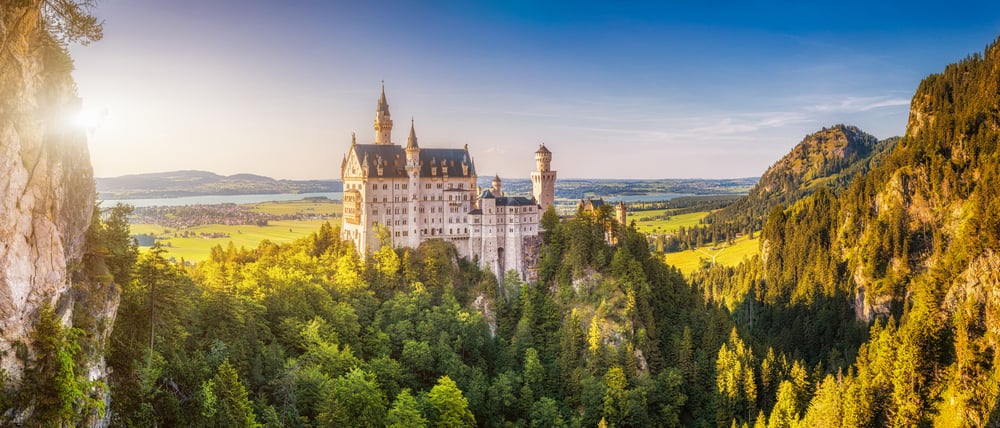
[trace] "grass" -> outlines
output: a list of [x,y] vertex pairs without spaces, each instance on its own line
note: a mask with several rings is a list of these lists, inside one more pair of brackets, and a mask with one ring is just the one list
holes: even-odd
[[[210,253],[211,248],[219,244],[225,248],[231,242],[238,248],[242,246],[249,248],[256,248],[261,241],[266,239],[276,243],[287,243],[308,235],[318,230],[324,221],[333,220],[309,220],[272,221],[266,226],[242,225],[224,225],[216,224],[204,225],[183,229],[193,236],[185,237],[174,237],[175,230],[171,229],[165,235],[163,227],[158,225],[138,224],[132,225],[132,234],[149,233],[154,233],[167,251],[167,256],[188,261],[195,262],[207,259]],[[228,234],[228,237],[212,238],[201,237],[201,233],[210,234]]]
[[703,259],[711,261],[714,255],[715,263],[728,266],[735,266],[747,258],[759,253],[759,236],[752,239],[745,236],[735,240],[732,246],[724,244],[715,247],[709,246],[702,247],[695,250],[689,250],[665,254],[664,258],[667,264],[673,265],[682,271],[684,275],[688,276],[693,272],[701,267]]
[[268,202],[246,205],[253,211],[274,215],[284,215],[299,214],[321,216],[330,216],[342,213],[342,203],[326,200],[298,200],[296,201],[286,201]]
[[675,231],[682,227],[688,228],[698,224],[703,218],[709,214],[708,211],[674,215],[666,220],[659,219],[653,220],[639,220],[645,218],[651,218],[660,216],[669,215],[673,209],[661,209],[657,210],[630,212],[629,215],[630,220],[635,219],[637,228],[639,232],[649,234],[655,234],[670,233]]
[[[273,215],[283,215],[302,214],[310,218],[302,220],[290,220],[270,221],[267,226],[209,224],[186,228],[180,230],[156,224],[130,224],[132,234],[153,234],[167,251],[167,256],[194,262],[207,259],[212,248],[217,245],[227,247],[231,241],[237,247],[255,248],[264,239],[277,243],[287,243],[308,235],[318,230],[322,223],[328,221],[334,224],[341,220],[332,216],[342,213],[342,203],[324,200],[298,200],[247,204],[248,209]],[[227,236],[216,238],[202,237],[202,235],[221,234]],[[187,232],[189,237],[182,237],[183,232]]]

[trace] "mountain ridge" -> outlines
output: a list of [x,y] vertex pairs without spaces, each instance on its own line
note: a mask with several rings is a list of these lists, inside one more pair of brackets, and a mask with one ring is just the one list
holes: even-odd
[[900,137],[891,137],[881,141],[855,126],[838,124],[807,135],[785,155],[769,167],[745,197],[707,217],[705,222],[712,224],[727,224],[729,228],[736,228],[747,234],[761,229],[766,215],[774,206],[791,204],[814,192],[821,187],[828,187],[836,191],[842,190],[857,174],[862,174],[872,166],[877,157],[893,148]]
[[245,194],[337,192],[342,190],[341,180],[298,180],[276,179],[257,174],[241,173],[226,176],[207,171],[195,170],[180,170],[154,173],[131,174],[115,177],[99,177],[95,179],[98,194],[104,199],[124,199],[174,197],[209,195],[236,195]]

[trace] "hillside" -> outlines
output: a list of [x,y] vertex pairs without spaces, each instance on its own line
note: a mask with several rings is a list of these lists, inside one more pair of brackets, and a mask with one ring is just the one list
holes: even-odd
[[789,204],[825,186],[836,191],[845,187],[855,175],[868,169],[876,156],[892,148],[899,138],[892,138],[882,141],[854,126],[835,125],[807,136],[787,154],[767,169],[746,197],[706,218],[705,223],[728,224],[747,233],[762,228],[764,218],[771,208],[780,204]]
[[108,178],[96,178],[97,191],[101,199],[124,199],[173,197],[207,195],[263,194],[271,193],[291,193],[336,192],[343,190],[339,180],[280,180],[253,174],[239,174],[224,176],[204,171],[187,170],[167,172],[139,174]]
[[[762,256],[736,269],[715,269],[694,279],[709,297],[730,306],[746,334],[757,339],[757,346],[773,346],[778,352],[804,356],[808,364],[831,365],[815,394],[802,415],[807,420],[834,420],[845,426],[996,426],[1000,377],[997,373],[1000,352],[1000,219],[1000,159],[997,155],[1000,126],[1000,47],[995,42],[982,54],[973,55],[924,80],[913,97],[907,134],[885,152],[867,173],[859,174],[838,192],[821,189],[789,205],[770,211],[761,235]],[[866,340],[858,334],[870,325]],[[836,376],[832,368],[846,363]]]

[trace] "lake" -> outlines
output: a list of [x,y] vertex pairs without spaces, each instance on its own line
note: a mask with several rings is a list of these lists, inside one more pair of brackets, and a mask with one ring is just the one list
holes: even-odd
[[314,197],[325,197],[332,200],[342,200],[342,192],[323,192],[319,193],[279,194],[222,195],[209,195],[169,198],[130,199],[122,200],[104,200],[101,205],[106,208],[111,207],[119,202],[131,205],[135,207],[166,206],[201,205],[230,203],[241,204],[246,204],[277,201],[294,201]]
[[[325,197],[332,200],[341,200],[343,192],[321,192],[319,193],[282,194],[223,195],[209,195],[169,198],[128,199],[122,200],[103,200],[102,207],[111,207],[120,202],[137,207],[164,206],[204,205],[230,203],[244,204],[279,201],[293,201],[313,197]],[[648,201],[663,201],[685,196],[695,196],[690,194],[664,193],[655,194],[616,196],[603,196],[607,202],[616,202],[621,199],[627,202]],[[559,204],[566,204],[565,200],[560,200]],[[572,200],[575,207],[576,200]]]

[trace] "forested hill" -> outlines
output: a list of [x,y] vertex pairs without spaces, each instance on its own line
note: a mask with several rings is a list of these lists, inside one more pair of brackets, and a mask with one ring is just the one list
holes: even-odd
[[712,214],[706,219],[706,223],[726,224],[745,232],[760,230],[767,212],[776,205],[791,203],[823,186],[835,189],[843,188],[855,174],[866,170],[874,157],[892,147],[899,138],[892,138],[882,141],[854,126],[838,124],[807,136],[787,154],[768,169],[747,196],[726,208]]
[[[762,257],[735,269],[716,268],[694,279],[712,300],[726,303],[733,311],[742,332],[753,339],[754,356],[773,346],[777,355],[802,355],[809,364],[824,368],[829,376],[811,378],[809,400],[790,392],[792,407],[782,408],[782,386],[761,393],[765,396],[776,394],[764,407],[777,401],[768,418],[803,419],[809,427],[824,419],[833,426],[997,426],[1000,422],[1000,299],[1000,157],[997,152],[1000,124],[1000,50],[995,42],[982,54],[973,55],[923,80],[914,96],[907,133],[864,174],[858,175],[839,193],[822,188],[796,202],[770,211],[762,233]],[[871,326],[866,343],[858,346],[851,325],[855,318]],[[738,396],[758,396],[759,390],[744,389]],[[750,366],[765,371],[766,359]],[[834,367],[852,361],[848,367]]]
[[339,180],[280,180],[253,174],[239,174],[224,176],[204,171],[186,170],[179,171],[139,174],[96,179],[96,188],[101,199],[157,198],[206,195],[226,195],[249,194],[282,193],[336,192],[342,191],[342,185]]

